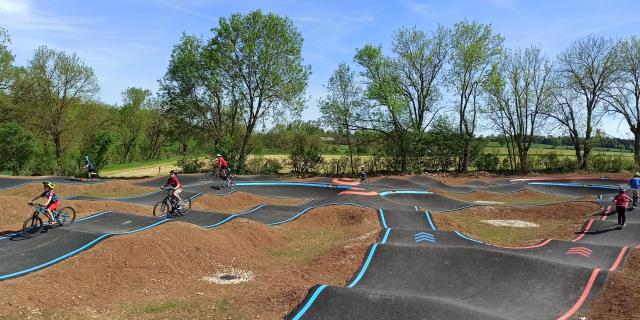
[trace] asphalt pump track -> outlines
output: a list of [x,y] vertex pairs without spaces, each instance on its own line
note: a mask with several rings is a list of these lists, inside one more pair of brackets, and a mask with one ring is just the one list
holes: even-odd
[[[630,250],[640,244],[640,218],[631,212],[627,217],[627,227],[617,231],[614,213],[606,201],[597,202],[603,207],[603,216],[587,221],[572,241],[547,240],[535,245],[523,247],[502,247],[486,243],[457,231],[439,231],[431,216],[431,212],[459,210],[473,204],[430,193],[430,189],[441,188],[453,193],[467,193],[490,188],[506,193],[531,188],[545,192],[573,195],[612,195],[619,182],[611,180],[559,181],[513,181],[494,184],[475,182],[465,186],[449,186],[428,177],[413,177],[408,179],[387,178],[363,185],[323,179],[313,182],[266,181],[262,178],[240,181],[232,191],[219,190],[196,178],[185,189],[184,195],[194,198],[204,194],[227,194],[236,190],[266,196],[306,198],[305,204],[297,206],[260,205],[246,211],[234,214],[194,211],[180,218],[155,217],[108,211],[79,219],[72,226],[52,229],[35,238],[25,239],[18,233],[0,238],[0,280],[19,277],[52,265],[81,252],[112,236],[134,233],[173,221],[182,221],[208,228],[216,228],[236,218],[245,218],[269,225],[276,225],[292,221],[314,208],[335,205],[350,205],[377,209],[382,230],[378,242],[370,247],[360,269],[345,288],[319,284],[310,289],[306,299],[288,315],[288,319],[571,319],[578,312],[585,312],[588,306],[601,292],[609,274],[623,264]],[[143,205],[151,205],[164,197],[163,193],[156,192],[136,197],[109,199],[82,197],[73,198],[98,201],[113,200]]]

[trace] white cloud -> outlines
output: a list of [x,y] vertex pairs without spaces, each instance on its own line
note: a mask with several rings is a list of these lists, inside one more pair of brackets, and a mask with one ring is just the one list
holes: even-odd
[[3,26],[11,30],[35,31],[42,32],[69,32],[81,30],[81,27],[93,22],[87,19],[72,17],[65,17],[54,14],[50,12],[39,10],[35,10],[31,2],[27,0],[15,1],[17,0],[0,0],[0,21]]

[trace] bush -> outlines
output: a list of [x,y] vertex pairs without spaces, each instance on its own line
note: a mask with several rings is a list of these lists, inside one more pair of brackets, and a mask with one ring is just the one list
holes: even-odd
[[276,159],[266,158],[259,156],[255,156],[248,160],[245,167],[245,171],[250,174],[274,175],[279,173],[283,167],[282,163]]
[[178,160],[176,164],[180,169],[182,173],[199,173],[203,169],[205,165],[204,161],[197,158],[183,158],[179,160]]
[[630,166],[631,161],[624,159],[620,156],[606,155],[600,154],[596,154],[591,156],[590,161],[590,170],[598,172],[621,172]]
[[14,175],[24,174],[26,170],[35,158],[37,147],[36,141],[31,133],[18,124],[12,122],[0,126],[0,154],[3,154],[0,158],[0,167],[4,170],[11,170]]
[[304,148],[303,146],[299,145],[292,150],[289,157],[294,173],[306,175],[310,173],[315,171],[319,165],[323,164],[323,159],[318,149],[313,147],[309,148]]
[[494,172],[498,171],[499,160],[497,156],[491,153],[483,153],[478,156],[475,162],[477,169],[481,171]]

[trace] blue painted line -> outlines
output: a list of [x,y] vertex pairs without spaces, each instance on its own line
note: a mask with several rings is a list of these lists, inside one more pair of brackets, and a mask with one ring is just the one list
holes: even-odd
[[381,244],[385,244],[387,241],[389,235],[391,231],[391,228],[387,228],[384,235],[382,240],[381,243]]
[[240,216],[248,214],[257,210],[265,206],[264,204],[255,207],[247,211],[241,213],[235,214],[233,214],[220,221],[216,223],[211,225],[206,225],[202,227],[209,228],[214,228],[219,226],[227,222]]
[[75,222],[79,222],[95,218],[99,216],[109,213],[113,212],[109,210],[110,211],[105,211],[94,214],[83,218],[77,219],[76,218]]
[[110,236],[110,234],[104,234],[84,245],[64,255],[44,263],[27,269],[9,274],[4,275],[0,275],[0,280],[2,280],[14,277],[35,271],[51,265],[74,255],[80,252],[85,250],[93,245],[98,242]]
[[458,231],[453,232],[460,237],[467,240],[478,243],[483,244],[484,244],[484,242],[473,239],[469,237]]
[[430,211],[425,210],[425,214],[428,221],[432,229],[433,230],[437,230],[437,229],[434,223],[431,218],[431,216],[429,212]]
[[348,288],[353,288],[361,279],[364,275],[370,263],[379,244],[375,242],[372,246],[368,256],[360,271],[356,277],[347,287]]
[[392,194],[419,194],[423,195],[432,194],[434,193],[427,191],[407,190],[391,190],[387,191],[379,192],[379,195],[384,197],[385,196]]
[[619,190],[617,189],[620,187],[616,186],[594,185],[581,184],[569,183],[557,183],[537,182],[529,182],[528,184],[532,185],[553,186],[577,187],[595,188],[598,189]]
[[99,236],[93,240],[82,246],[68,253],[56,258],[30,268],[9,274],[4,275],[0,275],[0,280],[2,280],[14,277],[32,272],[46,267],[56,263],[79,253],[80,252],[85,250],[92,246],[98,242],[108,237],[115,235],[124,235],[138,232],[157,226],[170,220],[164,219],[147,226],[136,229],[131,231],[119,233],[106,233]]
[[380,207],[378,210],[380,218],[383,228],[387,229],[388,228],[389,228],[386,223],[383,210]]
[[89,200],[118,200],[135,199],[139,198],[156,194],[161,192],[164,190],[159,190],[140,195],[127,197],[97,197],[78,195],[74,195],[68,196],[63,199],[67,200],[71,200],[80,197],[86,197],[88,201]]
[[320,285],[315,291],[303,307],[292,319],[293,320],[299,320],[308,310],[315,301],[319,295],[327,286],[328,285]]
[[294,186],[317,187],[327,188],[346,189],[352,189],[352,186],[339,185],[325,184],[313,183],[291,182],[237,182],[235,186]]
[[294,220],[298,218],[303,214],[313,209],[329,206],[338,205],[346,205],[353,206],[361,208],[367,208],[365,207],[357,204],[351,203],[328,203],[330,204],[325,204],[317,206],[314,206],[308,207],[298,213],[290,218],[280,221],[270,223],[266,224],[266,225],[270,226],[283,224]]

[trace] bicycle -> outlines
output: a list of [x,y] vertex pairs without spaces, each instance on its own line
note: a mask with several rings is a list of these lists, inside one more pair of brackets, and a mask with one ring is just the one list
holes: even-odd
[[220,169],[216,168],[211,171],[207,172],[206,179],[210,181],[215,181],[221,178],[222,182],[218,187],[218,189],[227,188],[235,186],[234,178],[232,172],[229,168],[224,169]]
[[171,194],[172,188],[160,188],[167,191],[166,195],[164,199],[155,204],[153,211],[153,215],[156,216],[166,215],[169,216],[182,216],[189,212],[191,208],[191,198],[182,199],[179,207],[179,205]]
[[45,224],[40,216],[40,214],[47,216],[47,210],[42,204],[29,204],[35,209],[31,217],[26,220],[23,225],[23,234],[27,239],[37,235],[42,231],[44,227],[65,226],[71,225],[75,221],[76,215],[76,210],[72,207],[65,207],[59,210],[52,211],[54,218],[54,222]]

